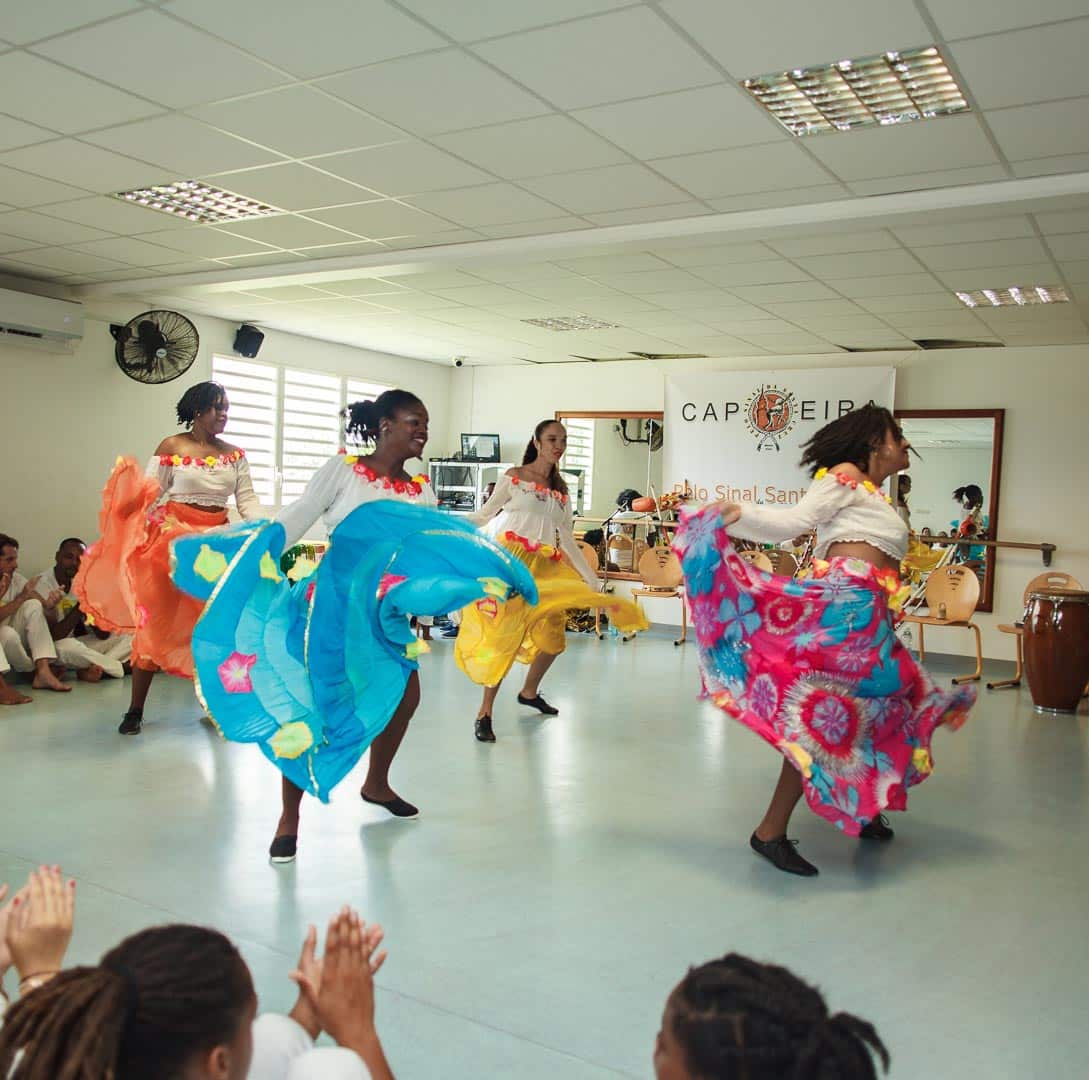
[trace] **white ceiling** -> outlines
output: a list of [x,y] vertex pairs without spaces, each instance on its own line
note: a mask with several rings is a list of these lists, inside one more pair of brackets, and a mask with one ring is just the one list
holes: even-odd
[[[0,274],[57,283],[124,313],[148,301],[436,361],[522,363],[659,354],[753,355],[912,347],[921,337],[1037,345],[1089,341],[1089,15],[1084,0],[870,0],[782,0],[774,11],[711,0],[354,0],[205,0],[46,2],[6,4],[0,40]],[[932,43],[939,45],[967,91],[971,113],[905,125],[799,138],[784,131],[738,87],[747,76]],[[108,197],[119,189],[198,177],[281,208],[283,215],[217,227],[191,225]],[[952,291],[1013,285],[1064,284],[1075,302],[1046,308],[967,311]],[[527,325],[523,319],[579,314],[620,325],[595,331],[558,332]]]

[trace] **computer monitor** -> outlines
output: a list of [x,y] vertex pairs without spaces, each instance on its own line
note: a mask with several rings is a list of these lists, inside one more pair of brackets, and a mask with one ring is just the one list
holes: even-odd
[[495,434],[461,433],[461,450],[462,460],[481,462],[500,462],[500,449],[499,436]]

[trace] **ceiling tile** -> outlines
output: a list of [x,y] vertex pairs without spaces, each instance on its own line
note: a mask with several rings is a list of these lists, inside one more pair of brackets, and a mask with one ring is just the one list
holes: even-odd
[[1011,161],[1087,152],[1089,148],[1089,126],[1085,122],[1089,99],[1081,99],[1005,109],[986,113],[985,118],[1003,153]]
[[75,273],[123,269],[123,265],[119,262],[98,256],[61,247],[39,248],[23,253],[18,256],[21,261],[53,270],[63,270],[70,273]]
[[863,331],[855,331],[841,332],[829,331],[827,335],[838,347],[853,350],[915,349],[916,345],[913,340],[888,328],[878,331],[869,332]]
[[166,182],[172,179],[170,173],[157,166],[93,146],[75,139],[59,139],[0,154],[0,164],[62,182],[78,178],[81,185],[101,193],[109,193]]
[[933,36],[913,5],[893,0],[873,0],[861,6],[854,0],[829,0],[817,5],[804,0],[785,0],[776,6],[774,19],[759,5],[708,3],[704,0],[663,0],[662,11],[674,19],[738,79],[777,71],[828,63],[845,58],[857,58],[931,42]]
[[542,281],[519,283],[519,289],[529,295],[545,299],[562,301],[569,300],[573,303],[578,301],[604,298],[617,301],[623,299],[624,295],[606,286],[590,282],[584,279],[566,280]]
[[297,85],[245,98],[203,106],[192,111],[194,115],[212,125],[292,157],[303,157],[369,147],[402,140],[406,137],[397,129],[309,86]]
[[68,31],[94,21],[111,17],[140,7],[138,0],[82,0],[77,6],[64,0],[37,0],[33,3],[12,4],[5,7],[3,19],[3,30],[5,39],[19,45],[25,45],[43,38]]
[[108,233],[85,225],[61,220],[28,210],[19,210],[0,214],[0,233],[17,236],[43,244],[58,245],[108,238]]
[[24,237],[11,236],[0,233],[0,253],[6,253],[24,251],[32,246],[31,241]]
[[723,76],[652,10],[643,6],[512,36],[474,46],[476,53],[562,109],[571,109],[721,82]]
[[674,204],[684,200],[687,194],[641,165],[628,164],[523,180],[523,186],[576,214],[583,214],[654,205]]
[[684,309],[683,314],[688,319],[700,322],[717,329],[733,332],[733,327],[739,324],[747,325],[758,322],[765,322],[775,318],[759,307],[748,303],[726,293],[723,300],[707,308]]
[[719,335],[699,340],[700,351],[711,357],[736,356],[761,356],[766,355],[767,351],[749,342],[726,335]]
[[318,84],[321,88],[415,134],[425,136],[529,117],[547,112],[549,107],[506,77],[460,49],[451,49],[442,52],[390,61],[324,80]]
[[188,228],[140,234],[137,238],[208,258],[219,258],[268,251],[268,245],[223,232],[211,227],[194,225]]
[[479,226],[479,232],[490,238],[502,238],[543,235],[569,231],[575,231],[588,228],[587,222],[579,218],[566,216],[534,222]]
[[442,37],[383,0],[311,0],[301,4],[293,0],[231,0],[230,4],[215,0],[173,0],[164,9],[226,39],[245,43],[246,50],[301,77],[310,78],[446,45]]
[[682,219],[709,215],[713,212],[702,202],[687,201],[687,202],[658,206],[628,209],[587,214],[587,220],[598,226],[612,226]]
[[474,275],[488,281],[501,284],[508,284],[526,281],[569,279],[579,276],[566,264],[557,265],[549,262],[506,262],[493,265],[483,264],[474,261],[473,266]]
[[308,259],[328,259],[360,254],[370,255],[379,254],[388,249],[378,241],[356,239],[332,244],[306,245],[297,249],[296,253]]
[[511,184],[496,183],[456,190],[451,190],[416,196],[409,201],[414,205],[461,225],[470,227],[519,221],[541,220],[557,212],[558,208],[552,204]]
[[927,273],[909,273],[909,274],[843,279],[836,279],[836,291],[853,299],[891,295],[906,295],[910,294],[943,292],[947,291],[945,286]]
[[829,202],[848,198],[851,193],[841,183],[830,183],[798,189],[788,189],[754,192],[722,198],[706,199],[708,205],[718,212],[727,213],[758,209],[776,208],[804,204]]
[[180,228],[188,227],[190,223],[126,201],[106,196],[93,196],[66,202],[53,203],[42,208],[40,212],[49,216],[75,222],[111,233],[126,235],[173,227]]
[[[159,11],[146,9],[36,45],[35,52],[85,73],[174,108],[179,108],[266,88],[285,82],[287,77],[249,57],[236,48],[170,18]],[[145,57],[147,62],[125,62],[130,57]],[[233,40],[247,40],[245,35]]]
[[962,41],[951,46],[952,56],[978,105],[985,110],[1074,97],[1089,94],[1089,70],[1084,61],[1089,48],[1089,17],[1078,20]]
[[382,304],[397,311],[409,313],[418,312],[429,312],[437,314],[454,306],[452,302],[445,298],[417,292],[407,292],[383,297]]
[[866,196],[990,182],[1008,179],[1005,167],[998,165],[965,168],[850,182],[846,185],[854,195]]
[[820,279],[832,281],[838,278],[853,278],[861,275],[904,274],[918,272],[921,268],[917,260],[909,253],[899,248],[891,251],[803,257],[794,260],[805,270]]
[[297,248],[345,242],[355,238],[346,233],[322,223],[295,215],[284,215],[244,221],[223,223],[220,230],[282,248]]
[[893,232],[900,241],[911,247],[930,245],[962,243],[1030,237],[1034,235],[1031,222],[1025,215],[963,222],[949,222],[938,225],[924,225],[893,228]]
[[313,159],[312,163],[326,171],[363,185],[386,196],[411,195],[487,182],[494,178],[440,150],[417,141],[413,141]]
[[777,141],[790,136],[744,92],[730,85],[721,84],[578,111],[573,116],[640,159],[673,156]]
[[934,163],[944,170],[997,163],[997,157],[975,116],[960,115],[885,127],[877,126],[850,132],[836,132],[806,140],[806,147],[842,180],[849,181],[894,176],[918,170],[921,163]]
[[160,107],[28,53],[12,52],[0,56],[0,100],[5,111],[27,121],[68,134],[148,116],[161,111]]
[[671,179],[698,198],[711,198],[749,192],[761,192],[777,188],[792,188],[804,184],[825,182],[830,178],[796,143],[782,143],[658,159],[651,163],[654,169]]
[[235,193],[250,197],[285,210],[300,211],[347,204],[377,198],[376,193],[301,163],[286,163],[238,172],[217,178],[216,184]]
[[1040,229],[1046,236],[1059,235],[1067,233],[1089,231],[1089,209],[1082,210],[1060,211],[1034,214],[1036,222]]
[[1011,164],[1011,171],[1016,178],[1024,178],[1089,171],[1089,153],[1085,154],[1042,158],[1025,161],[1016,161]]
[[1065,262],[1074,260],[1089,259],[1089,232],[1083,232],[1074,234],[1048,237],[1048,245],[1052,255],[1055,259]]
[[435,294],[450,301],[463,304],[480,306],[524,302],[528,299],[515,289],[493,284],[482,284],[477,286],[432,290]]
[[625,154],[566,116],[552,114],[435,137],[436,144],[466,160],[501,177],[515,179],[568,171],[573,167],[583,169],[628,161]]
[[0,115],[0,151],[36,143],[56,138],[54,133],[40,127],[6,115]]
[[1027,27],[1060,20],[1084,16],[1086,12],[1084,0],[1039,0],[1028,6],[1021,0],[987,0],[983,3],[967,3],[963,0],[927,0],[927,8],[946,40],[971,37]]
[[810,275],[796,265],[785,260],[762,260],[756,263],[693,268],[693,272],[710,283],[732,289],[735,286],[761,285],[776,284],[786,282],[810,282]]
[[225,256],[216,261],[215,265],[250,267],[273,265],[282,265],[303,262],[304,256],[296,252],[292,252],[276,250],[269,250],[263,253],[229,256]]
[[390,200],[379,200],[331,209],[314,211],[311,215],[315,219],[370,239],[440,233],[450,230],[450,223],[414,207]]
[[178,261],[178,251],[135,239],[127,237],[99,240],[72,245],[76,250],[141,267],[164,266]]
[[647,298],[628,296],[619,296],[615,298],[599,296],[568,300],[569,306],[575,311],[596,316],[608,321],[623,322],[630,314],[660,311],[660,309]]
[[[411,292],[406,286],[384,278],[363,276],[365,277],[318,282],[315,287],[339,295],[356,297],[363,296],[395,296]],[[386,300],[380,301],[385,306]]]
[[567,272],[588,276],[595,276],[605,274],[628,274],[646,271],[672,269],[663,260],[652,254],[645,252],[622,253],[557,259],[557,264]]
[[940,293],[897,295],[863,298],[856,300],[859,306],[876,314],[903,312],[961,310],[963,306],[951,291]]
[[786,258],[809,256],[876,251],[897,248],[896,242],[889,232],[881,230],[867,232],[851,233],[840,232],[780,239],[769,239],[766,244]]
[[740,243],[736,244],[710,244],[703,246],[654,247],[653,252],[664,261],[682,267],[719,266],[758,261],[777,258],[776,253],[762,243]]
[[513,3],[508,0],[475,0],[470,4],[453,4],[446,0],[403,0],[401,4],[458,41],[472,41],[525,30],[569,19],[596,14],[631,4],[629,0],[551,0],[545,5],[533,3]]
[[836,315],[842,316],[863,315],[864,310],[851,301],[843,299],[823,299],[814,301],[769,302],[765,305],[767,309],[777,316],[789,321],[798,318],[830,317]]
[[[630,273],[601,273],[592,275],[599,283],[618,290],[640,296],[651,294],[685,292],[708,293],[707,284],[702,278],[683,270],[664,267],[663,269]],[[704,306],[700,303],[693,306]]]
[[779,311],[773,306],[770,308],[805,329],[814,333],[825,334],[833,331],[838,333],[876,330],[888,332],[888,327],[875,315],[860,313],[825,314],[824,305],[819,303],[814,306],[814,314],[808,314],[804,311],[787,312]]
[[1055,264],[1049,262],[1001,266],[973,267],[936,272],[936,276],[952,290],[974,290],[1015,285],[1030,285],[1055,283],[1057,275]]
[[917,247],[914,254],[927,267],[934,270],[946,270],[975,267],[999,266],[1046,261],[1047,255],[1040,241],[1034,237],[1020,239]]
[[757,305],[807,300],[838,299],[837,294],[826,285],[813,281],[789,282],[739,286],[730,289],[734,294],[744,300]]
[[191,178],[264,164],[280,160],[279,155],[218,131],[200,121],[181,115],[168,115],[110,128],[84,136],[86,141],[163,166],[174,179]]

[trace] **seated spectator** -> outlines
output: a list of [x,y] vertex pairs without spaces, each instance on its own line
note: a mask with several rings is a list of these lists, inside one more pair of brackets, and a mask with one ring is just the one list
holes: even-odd
[[[14,668],[17,672],[33,673],[32,686],[36,689],[47,689],[60,692],[70,691],[70,687],[61,682],[52,669],[58,655],[44,612],[43,605],[36,592],[37,580],[29,581],[18,572],[19,541],[5,534],[0,534],[0,668],[0,678]],[[17,704],[22,702],[11,700],[10,688],[4,683],[4,689],[8,691],[3,704]],[[47,597],[51,606],[60,601],[58,597]]]
[[871,1023],[845,1013],[830,1015],[822,994],[784,968],[760,963],[740,955],[732,954],[690,970],[667,1000],[654,1052],[655,1080],[778,1080],[785,1077],[804,1077],[808,1080],[876,1080],[875,1054],[887,1071],[890,1057]]
[[[131,635],[111,634],[89,624],[70,589],[86,548],[82,540],[73,537],[62,540],[55,555],[55,566],[37,576],[37,592],[43,603],[44,612],[61,661],[76,671],[77,677],[85,681],[96,682],[105,674],[115,678],[124,677],[131,654]],[[47,605],[48,600],[59,595],[60,599],[51,606]]]
[[[394,1080],[374,1029],[373,976],[384,960],[381,927],[368,927],[347,907],[330,921],[322,961],[315,958],[316,932],[311,926],[293,979],[300,985],[300,998],[289,1017],[266,1015],[255,1020],[257,1002],[250,972],[233,943],[214,930],[184,925],[159,926],[134,934],[106,953],[98,965],[60,970],[73,925],[74,883],[64,883],[58,868],[41,867],[0,915],[0,978],[7,963],[14,963],[20,976],[20,1000],[7,1010],[0,1033],[0,1076],[15,1080],[52,1080],[61,1076],[139,1080],[152,1077],[212,1080]],[[312,1043],[323,1028],[339,1045],[317,1050]]]

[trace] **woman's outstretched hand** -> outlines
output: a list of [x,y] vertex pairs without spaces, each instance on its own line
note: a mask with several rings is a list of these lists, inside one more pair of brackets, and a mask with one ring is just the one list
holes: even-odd
[[719,511],[723,525],[729,526],[737,522],[741,516],[741,506],[735,502],[730,502],[723,500],[715,504]]
[[75,898],[75,881],[64,881],[59,867],[42,867],[31,873],[26,886],[13,900],[5,931],[6,946],[22,982],[33,980],[37,986],[59,971],[73,931]]

